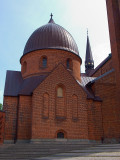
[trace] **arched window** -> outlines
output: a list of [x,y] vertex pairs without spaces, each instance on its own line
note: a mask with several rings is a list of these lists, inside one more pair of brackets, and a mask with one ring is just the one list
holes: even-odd
[[25,73],[27,69],[27,62],[25,61],[22,66],[22,72]]
[[49,116],[49,94],[48,93],[44,93],[43,96],[43,118],[48,118]]
[[56,115],[56,116],[59,120],[60,118],[63,119],[66,117],[66,106],[65,108],[66,104],[65,91],[65,86],[62,84],[58,84],[56,87],[56,91],[55,104],[56,113],[55,111]]
[[42,62],[42,67],[45,68],[47,67],[47,58],[45,57],[43,57]]
[[62,87],[58,87],[57,90],[57,97],[63,97],[63,88]]
[[67,68],[68,70],[70,66],[69,62],[69,59],[67,59]]
[[64,138],[64,133],[62,132],[58,132],[57,134],[57,138]]
[[77,120],[78,116],[78,99],[77,95],[73,95],[72,98],[72,114],[73,120]]
[[67,69],[73,70],[72,69],[72,61],[69,57],[66,62]]
[[42,56],[40,59],[40,68],[46,68],[47,66],[47,57],[46,56]]

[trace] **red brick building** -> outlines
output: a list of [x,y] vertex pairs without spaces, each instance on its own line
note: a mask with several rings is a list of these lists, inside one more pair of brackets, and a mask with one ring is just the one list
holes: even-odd
[[109,26],[110,30],[111,46],[112,53],[94,69],[94,63],[90,46],[89,37],[87,37],[86,54],[86,62],[85,60],[86,73],[81,73],[80,68],[82,61],[79,55],[79,52],[76,44],[73,38],[68,31],[54,22],[51,15],[50,21],[45,25],[35,30],[28,40],[25,47],[23,55],[20,60],[21,66],[21,71],[7,71],[4,95],[4,101],[5,123],[5,127],[1,134],[4,134],[4,143],[26,142],[52,141],[54,141],[59,138],[63,138],[69,141],[96,142],[120,142],[120,81],[119,63],[120,61],[120,20],[120,4],[118,0],[106,0],[107,4],[108,18]]

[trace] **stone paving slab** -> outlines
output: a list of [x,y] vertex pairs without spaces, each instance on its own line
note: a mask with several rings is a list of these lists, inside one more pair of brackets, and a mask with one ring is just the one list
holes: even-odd
[[67,158],[53,157],[49,158],[46,158],[34,159],[31,160],[120,160],[120,158],[112,157],[79,157]]
[[[106,150],[100,149],[98,150],[75,150],[67,152],[68,153],[100,153],[98,152],[102,153],[100,152],[106,152]],[[120,149],[118,150],[115,149],[113,152],[113,149],[109,149],[108,151],[107,149],[107,153],[111,152],[109,153],[114,152],[120,152]]]
[[97,146],[92,148],[80,150],[74,150],[64,153],[62,153],[50,156],[51,157],[47,157],[37,158],[33,160],[120,160],[120,144],[118,145],[108,145],[104,146],[106,145],[100,146],[99,147]]

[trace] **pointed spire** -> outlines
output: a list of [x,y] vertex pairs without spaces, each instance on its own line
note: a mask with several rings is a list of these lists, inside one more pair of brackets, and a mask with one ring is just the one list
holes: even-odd
[[87,31],[87,39],[86,52],[85,66],[85,71],[88,76],[92,69],[93,71],[94,68],[94,62],[91,49],[89,38],[88,33],[88,28]]
[[51,17],[48,23],[55,23],[52,17],[53,17],[53,16],[52,12],[50,16],[51,16]]
[[87,29],[87,38],[88,36],[88,27]]

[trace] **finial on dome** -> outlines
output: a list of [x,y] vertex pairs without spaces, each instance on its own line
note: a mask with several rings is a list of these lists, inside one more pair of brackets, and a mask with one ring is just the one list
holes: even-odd
[[53,15],[52,12],[50,16],[51,16],[52,19]]
[[55,23],[53,19],[52,20],[53,14],[51,13],[50,17],[51,15],[51,17],[48,23]]

